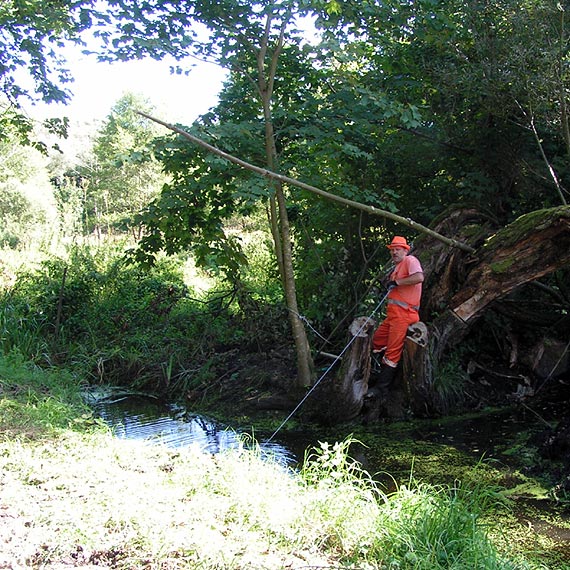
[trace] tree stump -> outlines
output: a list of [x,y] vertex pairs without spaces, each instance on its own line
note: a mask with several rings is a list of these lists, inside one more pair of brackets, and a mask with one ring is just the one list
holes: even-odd
[[431,384],[432,374],[427,374],[426,370],[429,365],[427,346],[428,346],[428,331],[426,326],[422,321],[409,326],[400,366],[401,372],[400,376],[402,386],[405,392],[405,404],[414,416],[422,416],[429,415],[431,409],[432,395],[432,388]]
[[415,415],[425,415],[429,409],[431,400],[430,386],[425,385],[426,378],[431,378],[432,374],[425,374],[424,370],[429,362],[427,358],[428,333],[426,325],[421,322],[409,326],[401,363],[386,400],[382,402],[375,400],[365,403],[364,397],[368,391],[371,374],[371,360],[372,338],[377,325],[375,321],[367,317],[362,316],[355,318],[349,327],[346,353],[342,357],[341,364],[336,373],[329,371],[316,387],[305,409],[305,414],[322,423],[332,425],[352,420],[360,416],[365,423],[373,423],[383,417],[394,419],[404,417],[409,410]]
[[365,395],[368,390],[368,382],[370,374],[371,360],[372,337],[376,327],[376,322],[368,317],[356,317],[349,327],[347,342],[348,348],[342,358],[340,367],[334,376],[332,371],[327,374],[315,389],[314,393],[307,406],[307,413],[319,421],[330,425],[351,420],[357,417],[361,411]]
[[[394,419],[402,419],[410,412],[414,415],[424,415],[430,410],[430,386],[425,385],[426,379],[431,378],[430,374],[425,374],[425,368],[429,363],[427,358],[428,332],[426,326],[422,321],[409,326],[401,362],[385,399],[374,398],[367,402],[363,408],[362,415],[363,422],[367,424],[374,423],[381,418]],[[370,378],[370,384],[373,385],[374,377]]]

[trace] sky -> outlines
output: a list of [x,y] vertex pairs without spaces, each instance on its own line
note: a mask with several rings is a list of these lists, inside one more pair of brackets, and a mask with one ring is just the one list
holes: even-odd
[[[95,55],[84,55],[80,46],[68,45],[63,53],[74,82],[66,85],[73,94],[71,103],[64,105],[38,105],[32,114],[43,119],[48,116],[68,116],[74,122],[91,123],[104,120],[113,106],[124,93],[132,93],[143,96],[151,101],[157,109],[158,117],[168,122],[190,124],[200,115],[207,111],[217,103],[217,96],[220,91],[227,72],[215,64],[193,61],[196,65],[188,75],[171,75],[170,64],[176,62],[151,60],[126,62],[110,64],[98,62]],[[297,21],[297,26],[305,32],[307,39],[315,40],[316,34],[313,19],[305,16]]]
[[[155,106],[154,116],[167,122],[190,125],[196,118],[215,105],[227,72],[212,64],[200,63],[187,75],[171,75],[168,63],[151,60],[109,64],[98,62],[95,56],[82,55],[80,48],[66,52],[67,66],[75,82],[65,85],[74,94],[68,104],[38,104],[32,107],[28,102],[24,106],[27,114],[39,121],[49,118],[67,116],[70,120],[67,139],[51,137],[42,133],[41,139],[49,145],[56,144],[63,152],[50,151],[50,155],[57,156],[65,166],[81,162],[92,146],[92,137],[101,126],[118,100],[126,93],[141,95]],[[33,202],[41,202],[46,211],[53,211],[53,198],[48,186],[35,182],[23,190]],[[30,79],[24,76],[22,83]]]
[[[40,104],[27,110],[32,117],[42,120],[46,118],[67,116],[70,120],[70,140],[57,143],[63,148],[73,149],[75,154],[84,146],[89,144],[88,137],[100,127],[117,101],[126,93],[140,95],[149,100],[155,108],[154,115],[165,122],[191,124],[197,117],[216,105],[227,71],[214,64],[195,61],[195,65],[188,75],[174,75],[170,73],[170,62],[150,60],[110,63],[98,62],[96,56],[83,54],[80,46],[68,45],[63,54],[67,62],[66,66],[75,81],[65,85],[72,94],[71,100],[67,105],[59,104],[44,105]],[[300,28],[304,30],[308,38],[314,38],[315,32],[312,20],[305,18],[299,21]]]
[[73,124],[99,124],[107,117],[115,103],[126,93],[141,95],[154,105],[157,117],[169,122],[189,124],[217,103],[217,97],[227,72],[214,64],[198,62],[188,75],[172,75],[168,62],[149,60],[114,63],[113,64],[98,62],[95,56],[82,54],[79,48],[70,48],[66,51],[67,67],[75,81],[65,85],[72,93],[71,101],[67,104],[37,105],[30,110],[31,114],[39,118],[67,115]]
[[104,119],[121,96],[129,92],[144,96],[152,102],[167,121],[189,123],[215,105],[226,72],[213,64],[201,63],[191,71],[189,75],[174,75],[170,73],[169,64],[161,61],[147,60],[111,64],[97,62],[93,56],[81,56],[70,64],[70,69],[75,81],[70,87],[74,94],[71,104],[66,107],[70,117],[80,120]]
[[65,86],[72,94],[71,101],[66,104],[40,104],[30,107],[26,105],[27,113],[40,121],[47,118],[68,116],[70,120],[69,135],[67,139],[54,141],[73,162],[90,144],[90,138],[101,126],[118,100],[126,93],[132,93],[148,99],[155,109],[153,115],[166,122],[190,125],[200,115],[206,112],[217,103],[219,93],[227,72],[214,64],[198,62],[188,75],[174,75],[170,73],[170,63],[163,61],[148,60],[114,63],[99,63],[94,55],[84,55],[78,47],[70,47],[65,53],[68,68],[74,81]]

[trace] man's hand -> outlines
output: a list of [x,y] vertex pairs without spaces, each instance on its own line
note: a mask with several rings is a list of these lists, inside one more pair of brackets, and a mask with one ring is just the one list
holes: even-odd
[[397,281],[391,280],[389,282],[388,280],[387,286],[386,286],[388,290],[389,291],[398,286],[396,282]]

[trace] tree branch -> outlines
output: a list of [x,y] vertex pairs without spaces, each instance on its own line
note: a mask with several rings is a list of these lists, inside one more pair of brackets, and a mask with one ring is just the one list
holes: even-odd
[[225,152],[176,126],[165,122],[140,111],[136,111],[142,116],[165,127],[218,156],[267,178],[279,181],[311,192],[325,198],[350,207],[364,211],[372,215],[379,216],[392,220],[414,230],[428,235],[448,245],[469,253],[474,253],[475,249],[465,243],[444,236],[412,220],[382,209],[364,204],[335,195],[300,181],[251,164]]

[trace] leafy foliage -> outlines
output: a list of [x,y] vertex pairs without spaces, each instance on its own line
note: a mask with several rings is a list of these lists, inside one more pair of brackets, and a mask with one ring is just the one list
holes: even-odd
[[[548,183],[547,170],[529,130],[531,118],[544,127],[559,123],[555,130],[550,131],[548,158],[552,163],[563,149],[561,135],[565,122],[564,115],[546,117],[542,112],[557,107],[553,90],[542,89],[538,86],[564,85],[564,77],[555,71],[557,64],[562,64],[560,45],[564,37],[564,12],[548,2],[511,2],[487,4],[484,9],[467,2],[453,0],[439,3],[425,2],[404,5],[388,2],[356,12],[352,3],[346,3],[340,16],[321,19],[321,23],[352,53],[365,53],[361,46],[374,45],[376,49],[366,52],[368,67],[361,80],[396,99],[411,101],[420,111],[420,122],[414,127],[404,125],[408,140],[400,137],[395,145],[412,175],[419,166],[423,170],[414,183],[412,178],[400,194],[403,198],[397,204],[406,211],[418,210],[408,201],[426,193],[441,205],[458,200],[490,208],[503,221],[508,221],[530,209],[559,203],[553,184]],[[431,141],[432,157],[420,155],[417,164],[410,160],[405,150],[422,142]],[[425,159],[433,161],[431,177]],[[429,213],[433,216],[438,211],[431,206]],[[541,137],[548,132],[539,127]],[[551,97],[546,106],[545,93]]]
[[131,232],[136,239],[141,233],[134,219],[139,212],[159,191],[165,180],[161,166],[152,153],[151,144],[155,135],[155,129],[140,117],[137,111],[151,111],[150,103],[141,97],[131,94],[125,94],[114,105],[105,121],[96,134],[91,152],[83,156],[80,163],[68,168],[53,176],[52,180],[62,234],[71,236],[127,234]]
[[0,301],[0,348],[4,354],[16,354],[41,366],[56,365],[73,368],[91,381],[142,387],[179,396],[191,387],[206,385],[217,372],[210,361],[216,353],[223,354],[239,346],[244,351],[265,349],[279,343],[284,332],[279,325],[275,298],[266,297],[265,287],[243,283],[239,289],[225,289],[220,285],[210,292],[199,294],[188,287],[183,275],[181,262],[176,259],[163,259],[150,270],[127,264],[119,252],[73,247],[68,256],[47,258],[37,269],[21,272],[14,287],[4,293]]
[[[35,145],[40,149],[45,149],[45,144],[35,141],[32,136],[33,124],[23,111],[22,100],[53,102],[66,102],[71,94],[64,86],[72,80],[60,51],[66,41],[79,41],[79,33],[91,24],[90,10],[91,0],[77,2],[69,0],[52,0],[48,3],[38,0],[6,0],[0,6],[0,141],[5,140],[8,133],[18,136],[22,142]],[[62,119],[47,120],[45,126],[54,133],[66,128],[66,121]],[[31,82],[26,81],[26,73],[30,75]]]
[[86,209],[89,222],[88,229],[106,227],[108,232],[115,228],[124,230],[133,228],[135,215],[157,194],[165,179],[161,172],[161,166],[152,154],[150,148],[151,143],[156,133],[154,128],[136,112],[151,110],[149,102],[132,94],[127,94],[117,101],[97,135],[93,150],[95,160],[92,169],[85,173],[89,182]]
[[[186,130],[242,159],[303,180],[335,194],[391,211],[428,225],[452,203],[485,209],[500,226],[533,209],[556,205],[567,197],[569,141],[566,102],[568,71],[566,11],[563,5],[543,0],[493,2],[482,5],[462,0],[407,2],[304,1],[251,3],[235,0],[220,3],[114,0],[92,12],[88,2],[71,5],[67,20],[53,20],[54,43],[97,21],[102,57],[109,60],[175,57],[179,72],[187,71],[193,58],[213,60],[231,69],[217,106]],[[174,136],[158,140],[154,151],[164,167],[169,180],[134,223],[146,231],[132,255],[149,265],[161,255],[190,251],[204,268],[225,278],[227,287],[247,304],[257,299],[250,287],[249,252],[233,226],[236,219],[270,213],[278,188],[271,181],[240,169]],[[289,223],[299,309],[320,332],[331,333],[346,315],[369,306],[374,276],[380,274],[387,258],[383,245],[395,226],[374,216],[361,216],[295,188],[284,188],[286,203],[277,219],[283,227]],[[131,111],[144,103],[133,100],[118,107],[99,134],[93,160],[68,175],[56,189],[61,216],[74,216],[73,229],[87,234],[94,229],[132,222],[134,212],[154,195],[147,182],[157,177],[145,148],[152,135]],[[19,22],[33,27],[33,16],[15,9],[25,4],[11,2],[1,8],[7,31]],[[276,259],[265,274],[272,300],[282,280],[278,242],[274,239]],[[322,42],[310,41],[303,37],[303,18],[315,15]],[[259,39],[269,30],[264,56]],[[270,106],[260,105],[271,91]]]
[[10,142],[0,142],[0,216],[2,223],[0,230],[0,246],[13,249],[26,247],[32,242],[35,234],[45,232],[46,224],[51,218],[52,212],[49,198],[51,189],[45,167],[45,158],[37,151],[29,147],[20,145],[15,141]]
[[14,249],[19,244],[21,235],[26,233],[28,227],[34,218],[31,212],[31,204],[28,199],[19,192],[7,190],[2,193],[0,199],[0,214],[4,222],[0,235],[0,247],[9,247]]

